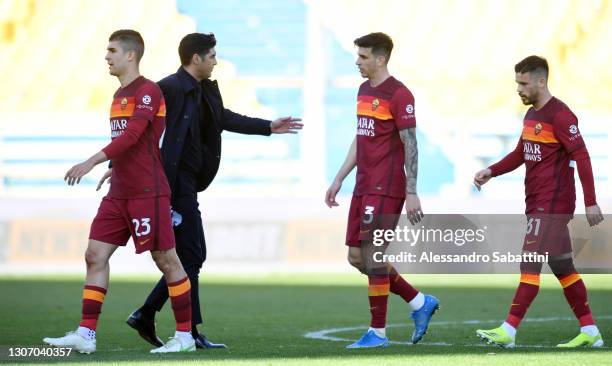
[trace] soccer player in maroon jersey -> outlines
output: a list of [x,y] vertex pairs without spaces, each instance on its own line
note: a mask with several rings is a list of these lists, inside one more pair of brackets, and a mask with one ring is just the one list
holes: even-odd
[[110,113],[111,141],[107,146],[85,161],[72,167],[64,177],[69,185],[77,184],[95,166],[108,160],[112,160],[112,168],[105,175],[101,183],[110,175],[111,185],[108,195],[103,199],[91,226],[88,246],[85,256],[87,272],[83,294],[82,319],[77,330],[59,338],[44,338],[45,343],[60,347],[72,347],[83,354],[96,351],[96,326],[109,283],[109,259],[119,246],[125,246],[131,236],[137,253],[149,251],[156,264],[166,278],[176,322],[176,334],[166,344],[150,352],[158,353],[196,351],[191,329],[190,283],[176,253],[171,220],[170,189],[162,166],[159,143],[165,127],[165,105],[162,93],[157,84],[141,76],[139,72],[139,63],[144,51],[144,41],[138,32],[131,30],[119,30],[110,35],[106,58],[110,74],[117,77],[121,85],[115,94]]
[[[579,335],[567,343],[559,344],[558,347],[603,347],[603,340],[595,324],[587,299],[587,291],[573,263],[571,242],[567,225],[574,213],[576,197],[573,166],[575,162],[583,189],[587,220],[592,227],[604,219],[596,200],[593,175],[588,151],[579,130],[577,117],[563,102],[551,95],[547,85],[549,69],[546,59],[536,56],[529,56],[515,66],[517,90],[523,103],[531,106],[524,117],[522,133],[515,149],[499,162],[476,173],[474,183],[478,189],[492,178],[513,171],[524,163],[526,168],[525,187],[526,200],[527,230],[522,251],[549,255],[548,264],[560,283],[566,298],[581,326]],[[538,293],[542,263],[525,263],[520,264],[521,278],[506,320],[500,327],[489,330],[477,330],[477,335],[488,342],[507,347],[514,347],[516,331],[528,308]]]
[[411,308],[415,327],[411,340],[414,344],[421,340],[426,331],[433,313],[439,307],[437,298],[419,292],[403,279],[391,265],[386,263],[372,270],[366,267],[364,254],[372,245],[370,238],[371,223],[382,215],[400,215],[405,202],[408,218],[412,224],[419,223],[423,215],[416,189],[417,184],[418,154],[415,128],[416,124],[413,95],[402,83],[390,75],[387,66],[393,46],[391,38],[383,33],[371,33],[355,40],[354,45],[358,47],[356,64],[362,76],[367,79],[359,88],[357,103],[357,126],[356,135],[344,162],[326,193],[325,202],[330,208],[338,205],[335,199],[345,177],[357,166],[356,182],[350,207],[346,239],[349,263],[363,273],[368,275],[369,285],[368,289],[371,317],[370,329],[357,341],[347,348],[386,347],[389,343],[385,330],[388,294],[392,292],[405,300]]

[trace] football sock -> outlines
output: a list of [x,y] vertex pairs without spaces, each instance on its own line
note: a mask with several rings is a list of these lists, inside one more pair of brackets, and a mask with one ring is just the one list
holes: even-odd
[[[107,290],[97,286],[85,285],[83,290],[82,311],[82,317],[79,325],[88,329],[94,331],[94,336],[102,306]],[[87,339],[91,339],[86,337],[85,337]]]
[[388,275],[377,276],[375,275],[369,275],[368,278],[369,281],[368,292],[370,306],[371,320],[370,326],[373,328],[385,328],[386,323],[387,307],[388,296],[390,287]]
[[90,340],[95,340],[96,338],[96,331],[86,327],[80,326],[79,326],[77,330],[77,334],[78,334],[85,339]]
[[513,338],[515,338],[516,334],[516,328],[506,322],[503,322],[501,326],[508,334],[510,336]]
[[423,293],[419,292],[418,293],[409,303],[408,303],[412,310],[415,311],[421,309],[425,302],[425,297]]
[[374,331],[377,336],[381,338],[385,338],[386,336],[386,329],[384,328],[375,328],[371,327],[367,330],[370,331]]
[[526,273],[521,273],[520,282],[513,299],[506,321],[510,325],[516,329],[518,328],[528,309],[532,302],[538,294],[540,281],[540,274]]
[[181,343],[188,343],[192,341],[194,339],[190,331],[184,332],[186,331],[175,331],[175,337],[179,339]]
[[574,267],[573,261],[570,257],[562,260],[550,261],[549,264],[553,272],[562,286],[565,297],[567,301],[579,322],[581,327],[589,326],[595,324],[590,308],[588,304],[587,291],[584,283]]
[[[421,307],[424,302],[424,296],[421,295],[422,299],[416,299],[419,292],[406,281],[404,279],[395,269],[391,269],[389,274],[390,290],[393,293],[399,296],[406,301],[410,303],[413,310],[417,310]],[[414,304],[414,305],[410,302],[414,300],[418,300]],[[413,306],[419,306],[416,308]]]
[[172,283],[168,283],[168,287],[169,295],[176,322],[176,332],[187,332],[191,336],[192,323],[191,316],[191,288],[189,278],[187,276],[181,280]]
[[592,315],[588,302],[587,295],[587,291],[583,281],[577,273],[575,273],[557,277],[562,286],[565,297],[576,317],[582,327],[595,324]]
[[581,332],[586,334],[592,337],[597,335],[600,333],[596,325],[589,325],[587,326],[582,326],[580,329]]

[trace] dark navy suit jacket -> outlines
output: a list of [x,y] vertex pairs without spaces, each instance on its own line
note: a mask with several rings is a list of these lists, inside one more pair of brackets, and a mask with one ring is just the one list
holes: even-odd
[[[197,81],[181,67],[177,72],[162,79],[158,83],[164,95],[166,106],[166,128],[161,148],[161,152],[165,171],[171,190],[175,192],[177,175],[183,154],[185,140],[191,123],[199,123],[196,102],[191,93],[193,89],[197,88]],[[237,114],[224,107],[222,99],[217,82],[206,79],[201,82],[204,104],[201,108],[209,108],[210,120],[205,121],[203,127],[202,166],[197,175],[197,191],[201,192],[208,187],[216,175],[219,168],[221,153],[221,134],[223,130],[245,134],[271,135],[270,125],[271,121]]]

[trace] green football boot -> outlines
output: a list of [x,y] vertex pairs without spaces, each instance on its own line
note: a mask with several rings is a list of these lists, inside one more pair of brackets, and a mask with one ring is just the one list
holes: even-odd
[[597,334],[596,336],[589,336],[588,334],[581,332],[580,334],[568,342],[566,343],[558,344],[557,347],[562,348],[568,348],[589,347],[602,347],[604,344],[601,334]]
[[492,329],[488,330],[484,330],[480,329],[476,331],[476,335],[488,343],[486,344],[494,344],[506,348],[512,348],[515,346],[515,342],[514,338],[509,335],[502,327]]

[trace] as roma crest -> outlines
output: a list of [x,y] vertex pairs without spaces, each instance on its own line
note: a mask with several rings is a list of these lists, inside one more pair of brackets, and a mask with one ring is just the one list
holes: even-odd
[[538,135],[542,130],[542,124],[538,122],[534,127],[534,129],[535,135]]
[[373,100],[372,103],[371,107],[372,111],[375,111],[378,107],[380,104],[379,100],[377,98]]

